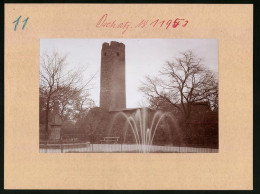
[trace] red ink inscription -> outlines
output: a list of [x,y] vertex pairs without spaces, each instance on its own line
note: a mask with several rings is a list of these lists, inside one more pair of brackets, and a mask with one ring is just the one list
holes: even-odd
[[118,19],[108,19],[108,14],[104,14],[99,20],[96,25],[97,28],[104,28],[117,29],[121,29],[123,35],[128,29],[132,28],[132,24],[133,24],[135,28],[143,29],[146,28],[160,28],[168,30],[171,29],[182,28],[186,27],[189,22],[188,20],[181,18],[176,18],[165,20],[158,19],[154,20],[143,19],[138,23],[135,25],[131,22],[127,21],[121,22],[118,21]]
[[97,28],[115,28],[124,30],[122,31],[122,35],[123,34],[127,31],[130,26],[130,22],[117,22],[117,20],[113,20],[112,22],[108,22],[107,20],[108,14],[104,14],[100,19],[96,25]]

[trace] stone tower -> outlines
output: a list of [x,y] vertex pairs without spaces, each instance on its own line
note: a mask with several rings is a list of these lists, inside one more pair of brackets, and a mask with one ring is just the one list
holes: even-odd
[[108,111],[113,110],[124,109],[126,108],[126,104],[125,81],[125,45],[122,43],[111,41],[111,43],[103,43],[101,53],[101,67],[100,90],[100,107]]

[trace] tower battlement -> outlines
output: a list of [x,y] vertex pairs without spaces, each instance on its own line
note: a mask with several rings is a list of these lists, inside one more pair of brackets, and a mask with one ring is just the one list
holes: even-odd
[[117,42],[113,41],[112,40],[110,44],[105,42],[104,44],[103,42],[102,48],[102,52],[101,50],[102,56],[103,57],[107,58],[114,57],[124,57],[125,53],[125,45],[122,43]]
[[125,49],[125,45],[122,43],[117,42],[115,41],[111,41],[110,44],[106,42],[104,44],[103,42],[102,49],[102,50],[111,49],[120,50],[124,50]]
[[101,67],[100,90],[100,107],[107,110],[121,109],[125,109],[126,107],[125,81],[125,44],[114,41],[111,41],[110,44],[106,42],[102,44],[101,55]]

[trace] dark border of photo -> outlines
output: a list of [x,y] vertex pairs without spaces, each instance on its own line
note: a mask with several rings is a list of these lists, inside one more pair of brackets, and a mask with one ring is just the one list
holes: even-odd
[[215,191],[208,191],[204,190],[198,191],[134,191],[106,191],[108,193],[149,193],[157,193],[161,192],[166,193],[230,193],[259,193],[260,189],[260,172],[259,168],[260,158],[260,142],[259,144],[260,134],[259,130],[260,128],[260,118],[259,120],[260,110],[260,68],[259,64],[260,64],[259,54],[260,48],[260,41],[259,43],[260,35],[259,28],[260,24],[259,17],[259,9],[260,5],[259,2],[251,0],[203,0],[192,0],[180,1],[182,0],[170,1],[160,0],[147,1],[141,0],[143,1],[134,0],[130,1],[124,0],[115,0],[111,1],[107,0],[100,1],[96,0],[91,1],[77,0],[73,1],[73,0],[68,1],[62,0],[50,0],[44,1],[38,0],[37,2],[32,0],[6,0],[1,2],[0,10],[1,14],[0,28],[1,32],[1,40],[0,45],[1,51],[1,55],[0,84],[0,91],[1,89],[0,97],[0,129],[1,133],[0,140],[1,147],[0,152],[1,159],[0,178],[1,182],[0,189],[0,193],[67,193],[102,193],[105,191],[92,190],[85,191],[81,190],[4,190],[4,122],[4,4],[7,3],[154,3],[152,4],[161,3],[181,3],[204,4],[254,4],[254,51],[253,56],[254,62],[253,73],[254,89],[253,100],[254,98],[253,106],[254,110],[253,111],[253,125],[254,129],[253,134],[253,145],[254,149],[253,154],[254,158],[253,159],[253,169],[254,167],[253,174],[253,191],[229,191],[231,190],[225,191],[221,190]]

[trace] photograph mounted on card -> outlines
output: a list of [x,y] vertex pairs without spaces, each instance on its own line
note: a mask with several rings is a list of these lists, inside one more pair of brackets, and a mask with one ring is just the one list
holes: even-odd
[[56,153],[77,152],[86,153],[92,152],[157,153],[183,153],[218,152],[218,41],[213,39],[98,39],[40,39],[40,113],[40,153]]

